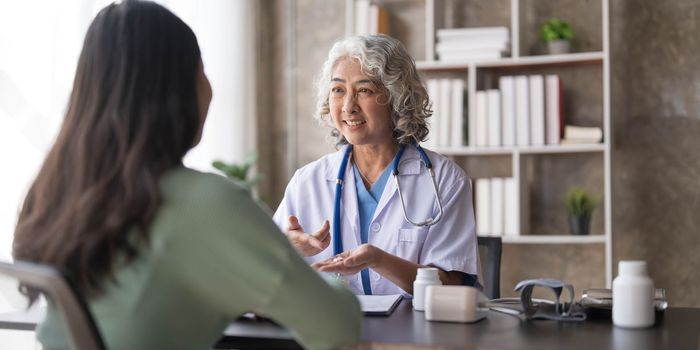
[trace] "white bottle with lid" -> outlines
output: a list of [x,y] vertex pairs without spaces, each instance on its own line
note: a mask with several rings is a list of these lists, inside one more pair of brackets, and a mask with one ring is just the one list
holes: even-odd
[[418,268],[416,278],[413,284],[413,306],[414,310],[420,311],[424,311],[425,305],[425,290],[428,285],[441,285],[442,283],[439,278],[438,269],[436,268]]
[[647,266],[645,261],[620,261],[618,267],[618,275],[613,282],[613,307],[612,318],[615,326],[630,328],[640,328],[652,326],[655,320],[654,305],[654,287],[653,282],[647,274]]

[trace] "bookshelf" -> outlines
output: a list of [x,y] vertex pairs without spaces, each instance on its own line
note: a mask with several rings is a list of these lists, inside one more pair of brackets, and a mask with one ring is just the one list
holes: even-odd
[[[430,148],[455,160],[471,177],[513,177],[516,184],[517,222],[518,233],[514,235],[502,235],[504,244],[526,249],[533,245],[544,246],[554,250],[559,245],[571,247],[581,245],[602,251],[604,271],[595,271],[605,275],[605,284],[609,289],[612,279],[612,237],[610,95],[609,0],[595,0],[591,2],[579,2],[551,0],[496,0],[488,2],[443,0],[412,0],[401,2],[393,0],[373,0],[372,4],[378,4],[387,8],[392,22],[409,23],[416,28],[396,33],[390,30],[389,34],[403,41],[416,59],[417,68],[425,78],[459,78],[466,82],[464,123],[477,113],[475,104],[477,91],[499,88],[499,78],[504,76],[557,74],[561,79],[564,97],[564,123],[602,127],[603,142],[595,144],[554,144],[519,146],[495,146],[439,145]],[[445,28],[482,27],[503,25],[509,29],[509,44],[507,57],[483,59],[440,61],[436,55],[437,31]],[[587,189],[599,191],[599,206],[595,209],[590,236],[571,236],[565,219],[559,217],[565,214],[562,200],[566,188],[582,184]],[[538,45],[537,31],[540,23],[552,15],[570,22],[577,36],[571,54],[547,55]],[[346,0],[348,23],[353,20],[353,0]],[[540,216],[539,212],[555,212],[556,220],[550,214]],[[346,29],[347,35],[354,32],[350,24]],[[416,16],[416,7],[424,10]]]

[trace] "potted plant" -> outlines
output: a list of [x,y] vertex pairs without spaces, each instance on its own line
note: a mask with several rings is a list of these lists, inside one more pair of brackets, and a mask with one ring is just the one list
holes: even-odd
[[569,222],[571,233],[574,235],[585,235],[589,234],[591,216],[594,209],[597,205],[597,200],[593,199],[585,189],[578,187],[571,187],[567,192],[565,198],[565,203],[569,216]]
[[550,54],[562,54],[570,52],[570,43],[574,36],[573,30],[567,22],[555,18],[551,18],[542,25],[539,33],[540,39],[543,43],[547,44],[548,48]]
[[238,183],[251,192],[254,187],[261,179],[261,175],[257,174],[251,178],[249,178],[249,172],[252,167],[257,161],[257,155],[253,154],[248,156],[242,164],[228,164],[222,161],[217,160],[212,163],[212,166],[221,172],[230,179]]

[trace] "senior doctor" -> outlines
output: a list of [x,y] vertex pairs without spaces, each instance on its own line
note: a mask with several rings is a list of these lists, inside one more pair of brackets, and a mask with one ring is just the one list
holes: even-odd
[[[470,179],[454,162],[434,152],[419,148],[419,142],[425,140],[428,133],[427,119],[432,113],[427,93],[416,70],[413,60],[399,41],[386,35],[369,35],[349,38],[335,43],[330,51],[317,83],[318,104],[315,117],[331,125],[331,135],[338,151],[327,155],[297,170],[287,187],[284,197],[274,216],[274,220],[301,254],[320,272],[332,272],[342,275],[356,294],[391,294],[412,293],[412,285],[419,267],[437,267],[443,284],[458,285],[478,285],[479,265]],[[429,174],[426,163],[431,163],[435,180]],[[398,173],[400,192],[394,178],[394,170]]]

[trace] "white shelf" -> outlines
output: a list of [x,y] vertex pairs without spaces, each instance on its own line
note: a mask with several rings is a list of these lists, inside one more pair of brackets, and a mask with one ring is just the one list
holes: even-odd
[[548,65],[573,64],[588,63],[602,64],[604,57],[604,52],[585,52],[583,53],[574,53],[558,55],[547,55],[514,57],[510,57],[492,60],[466,61],[462,62],[458,61],[420,61],[416,62],[417,69],[422,70],[454,70],[467,69],[472,65],[478,68],[505,67]]
[[504,244],[603,244],[606,242],[605,235],[600,234],[596,235],[584,235],[580,236],[566,235],[532,235],[510,236],[501,236],[502,240]]
[[514,152],[514,148],[510,147],[470,147],[465,146],[461,147],[436,147],[430,148],[438,153],[445,155],[510,155]]
[[[612,279],[612,209],[611,152],[610,75],[609,0],[599,0],[601,5],[602,47],[600,51],[572,53],[559,55],[527,55],[529,43],[521,43],[521,30],[533,30],[520,23],[523,19],[528,20],[524,24],[528,26],[532,20],[523,17],[528,11],[520,8],[524,5],[531,8],[532,3],[521,0],[507,0],[510,4],[510,57],[480,60],[440,61],[435,59],[436,32],[441,28],[451,28],[460,23],[447,23],[450,4],[447,0],[425,0],[425,60],[416,62],[417,69],[429,77],[439,79],[448,77],[463,79],[466,83],[466,121],[470,120],[476,113],[476,92],[482,89],[496,89],[500,76],[556,73],[561,70],[571,78],[566,83],[573,87],[578,83],[574,78],[579,70],[591,70],[602,79],[602,102],[593,101],[601,105],[602,117],[603,143],[529,146],[481,147],[455,146],[434,146],[429,149],[451,157],[476,157],[475,163],[492,161],[487,156],[510,158],[512,176],[516,185],[517,216],[515,226],[521,232],[532,232],[528,180],[537,174],[532,165],[540,155],[589,155],[602,158],[603,166],[602,202],[604,209],[603,220],[604,230],[593,235],[580,236],[566,235],[537,235],[501,236],[505,244],[549,244],[555,250],[556,245],[579,244],[593,244],[594,248],[604,249],[605,283],[609,289]],[[346,0],[350,10],[354,0]],[[573,105],[577,108],[588,107]],[[533,40],[533,35],[526,40]]]
[[435,147],[434,150],[439,153],[446,155],[510,155],[515,153],[526,154],[548,154],[571,153],[592,153],[605,151],[605,144],[601,143],[599,144],[575,144],[553,145],[531,146],[505,147]]
[[602,143],[598,144],[571,144],[555,145],[533,146],[522,147],[517,150],[522,154],[542,154],[565,153],[580,153],[597,152],[601,152],[605,151],[605,144]]
[[581,53],[573,53],[558,55],[550,55],[528,56],[509,58],[505,58],[498,60],[476,62],[477,67],[489,67],[512,66],[552,65],[555,64],[580,63],[595,63],[599,64],[603,62],[604,54],[603,52],[585,52]]

